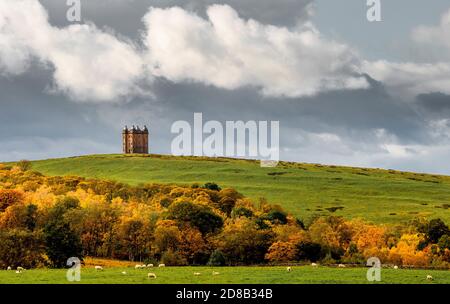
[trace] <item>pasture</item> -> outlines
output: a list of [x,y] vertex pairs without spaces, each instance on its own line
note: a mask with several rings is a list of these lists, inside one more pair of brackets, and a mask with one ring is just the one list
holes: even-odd
[[75,175],[84,177],[115,180],[133,185],[144,183],[168,183],[189,185],[194,183],[203,184],[207,182],[217,182],[222,188],[229,187],[234,188],[257,202],[259,198],[263,197],[273,204],[278,204],[299,218],[306,220],[317,215],[336,215],[348,218],[360,218],[377,223],[394,223],[405,222],[415,217],[438,218],[450,223],[450,177],[434,175],[403,172],[391,170],[370,169],[282,162],[275,168],[261,168],[257,161],[219,158],[176,157],[159,155],[138,156],[116,155],[95,155],[87,156],[37,161],[33,162],[33,169],[47,175]]
[[[14,271],[0,270],[0,284],[375,284],[366,279],[367,268],[348,268],[299,266],[293,267],[292,272],[287,272],[285,267],[175,267],[136,269],[132,267],[105,267],[103,271],[96,271],[93,267],[81,268],[81,282],[67,282],[65,269],[56,270],[49,269],[27,270],[17,275]],[[381,281],[376,284],[450,284],[450,271],[436,270],[418,270],[383,268],[381,272]],[[149,272],[156,273],[157,279],[150,279],[146,276]],[[426,279],[427,274],[434,276],[432,281]],[[219,275],[212,275],[213,271],[219,272]],[[194,272],[201,273],[195,277]]]

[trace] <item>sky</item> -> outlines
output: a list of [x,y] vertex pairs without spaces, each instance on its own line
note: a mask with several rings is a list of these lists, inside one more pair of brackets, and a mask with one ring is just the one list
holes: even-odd
[[450,3],[446,0],[423,1],[417,0],[381,0],[381,22],[368,22],[366,15],[368,8],[365,0],[115,0],[81,1],[81,22],[68,22],[66,15],[68,8],[64,0],[1,0],[0,5],[0,161],[53,158],[79,155],[121,152],[121,131],[124,125],[148,125],[150,132],[150,149],[152,153],[171,154],[171,125],[178,120],[193,121],[194,112],[202,112],[204,120],[233,121],[280,121],[280,159],[291,161],[392,169],[450,175],[450,65]]

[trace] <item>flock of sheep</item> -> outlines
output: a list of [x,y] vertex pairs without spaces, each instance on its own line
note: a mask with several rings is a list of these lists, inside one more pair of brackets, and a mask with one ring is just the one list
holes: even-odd
[[[154,266],[153,264],[149,264],[145,265],[137,264],[134,269],[138,269],[153,268]],[[157,277],[155,273],[148,273],[147,275],[148,279],[156,279]],[[17,267],[15,273],[19,274],[26,270],[24,269],[26,268],[20,267],[21,266]],[[96,266],[94,267],[96,271],[103,271],[103,267],[101,266]],[[432,275],[428,275],[427,274],[426,279],[431,281],[435,279],[433,277]],[[286,267],[287,272],[291,272],[293,270],[291,266]],[[316,263],[311,263],[312,268],[313,267],[317,267],[320,266]],[[340,264],[339,263],[338,268],[344,268],[347,267],[343,264]],[[212,274],[214,276],[221,274],[219,272],[213,271]],[[161,268],[167,266],[164,264],[159,264],[157,268]],[[199,272],[194,272],[194,276],[199,276],[202,274]],[[6,268],[8,271],[12,271],[12,267],[10,266]],[[396,265],[392,267],[394,268],[392,269],[398,269],[400,268]],[[123,275],[127,275],[127,274],[126,270],[122,272]]]
[[[433,276],[428,274],[426,277],[426,279],[431,281],[434,280]],[[343,264],[338,264],[338,268],[344,268],[347,267]],[[313,267],[317,267],[320,266],[316,263],[311,263],[311,266]],[[292,271],[292,267],[288,266],[287,268],[287,272],[291,272]],[[394,269],[396,270],[400,268],[396,265],[394,265],[393,268]]]
[[[135,270],[149,268],[153,268],[154,266],[153,264],[149,264],[145,265],[146,264],[140,265],[142,264],[139,264],[135,265]],[[148,273],[147,276],[150,279],[156,279],[157,277],[155,273]],[[103,271],[103,267],[101,266],[96,266],[94,267],[96,271]],[[196,272],[194,272],[194,276],[200,276],[201,274],[202,273]],[[167,265],[163,264],[159,264],[158,267],[159,268],[165,267]],[[221,273],[214,271],[213,270],[212,275],[218,275]],[[122,272],[123,276],[129,274],[125,271]]]

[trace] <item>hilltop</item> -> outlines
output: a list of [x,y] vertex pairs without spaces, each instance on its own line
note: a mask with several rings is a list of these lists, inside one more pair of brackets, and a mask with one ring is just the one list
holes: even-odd
[[274,204],[279,204],[294,215],[306,220],[317,215],[339,215],[349,218],[362,218],[377,223],[397,223],[407,221],[415,217],[440,218],[446,221],[450,221],[450,177],[445,176],[411,173],[392,170],[370,169],[298,163],[281,162],[277,168],[261,168],[258,162],[251,160],[197,157],[178,157],[159,155],[132,156],[126,155],[93,155],[85,156],[37,161],[33,162],[33,169],[47,175],[73,175],[91,178],[109,179],[135,185],[146,183],[164,183],[188,185],[198,183],[214,182],[223,187],[231,187],[256,200],[263,198]]

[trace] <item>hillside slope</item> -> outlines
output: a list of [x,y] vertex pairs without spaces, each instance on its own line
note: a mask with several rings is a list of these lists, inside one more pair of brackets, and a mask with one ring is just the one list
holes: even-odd
[[277,168],[261,168],[257,162],[245,160],[163,156],[159,155],[141,156],[109,155],[88,156],[47,160],[33,162],[33,169],[48,175],[75,175],[94,178],[110,179],[131,184],[148,183],[169,183],[186,184],[216,182],[222,187],[232,187],[256,200],[264,196],[270,203],[278,203],[295,215],[305,220],[317,214],[333,214],[353,218],[359,217],[378,223],[396,223],[420,216],[431,218],[439,217],[450,222],[450,177],[443,176],[409,173],[390,170],[369,169],[282,162]]

